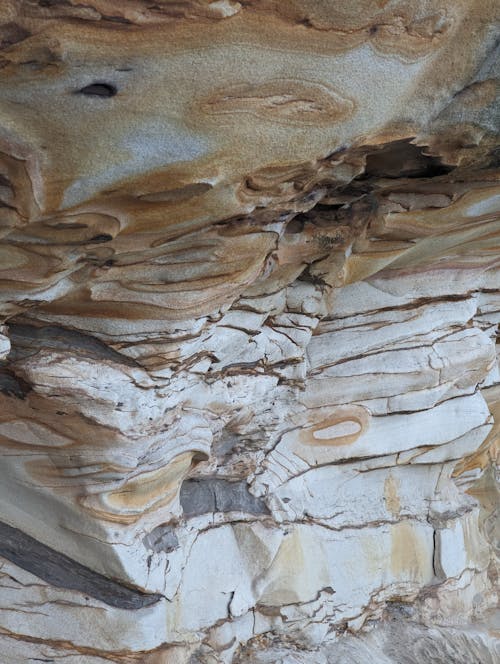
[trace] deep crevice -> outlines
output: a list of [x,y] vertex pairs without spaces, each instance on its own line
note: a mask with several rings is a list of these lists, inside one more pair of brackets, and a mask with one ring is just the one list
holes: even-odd
[[393,179],[405,178],[430,178],[448,174],[455,168],[443,163],[440,158],[425,153],[425,146],[419,146],[411,143],[409,138],[390,142],[384,145],[380,149],[367,153],[365,172],[355,180],[365,180],[373,177]]

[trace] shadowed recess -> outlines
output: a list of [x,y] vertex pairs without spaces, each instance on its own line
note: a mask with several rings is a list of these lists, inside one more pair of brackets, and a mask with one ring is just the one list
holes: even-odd
[[365,179],[371,177],[399,178],[404,177],[413,178],[422,177],[426,178],[442,176],[452,171],[453,167],[442,163],[440,158],[427,154],[425,148],[412,144],[410,140],[405,139],[390,142],[377,150],[367,155],[365,173],[358,179]]
[[101,82],[97,82],[86,86],[77,91],[77,94],[82,94],[86,96],[109,97],[115,96],[117,93],[117,89],[114,85],[106,83]]
[[25,381],[19,377],[15,376],[12,372],[3,368],[0,371],[0,393],[4,394],[11,397],[15,397],[21,399],[25,399],[26,395],[32,390],[31,386]]

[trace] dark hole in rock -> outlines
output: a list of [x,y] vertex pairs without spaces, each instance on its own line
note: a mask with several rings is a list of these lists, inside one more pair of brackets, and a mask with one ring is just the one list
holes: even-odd
[[1,174],[0,175],[0,207],[13,209],[10,204],[8,204],[12,202],[13,189],[11,184],[8,178]]
[[336,210],[341,208],[343,204],[325,204],[319,203],[315,205],[315,207],[311,210],[314,212],[320,212],[324,211],[327,212],[331,212],[332,210]]
[[192,457],[192,466],[195,466],[202,462],[207,461],[208,457],[205,453],[201,452],[195,452]]
[[490,153],[490,160],[491,160],[489,165],[491,168],[495,168],[499,166],[500,166],[500,147],[498,147],[493,149]]
[[117,95],[117,89],[114,85],[107,83],[97,82],[81,88],[78,92],[78,94],[82,94],[87,96],[110,97]]
[[24,400],[26,396],[32,389],[31,385],[7,369],[0,369],[0,392],[8,396]]
[[447,174],[454,168],[442,163],[440,158],[425,154],[425,147],[412,144],[408,138],[388,143],[381,148],[368,154],[366,158],[366,166],[364,174],[357,179],[365,179],[370,177],[397,178],[401,177],[416,178],[434,177]]
[[91,238],[88,242],[91,243],[102,243],[107,242],[113,239],[113,236],[112,236],[108,234],[100,234]]
[[285,232],[287,234],[297,234],[302,232],[304,227],[305,222],[305,218],[302,216],[298,216],[291,220],[286,227]]
[[133,22],[121,16],[113,16],[103,15],[102,18],[107,21],[124,24],[130,24]]

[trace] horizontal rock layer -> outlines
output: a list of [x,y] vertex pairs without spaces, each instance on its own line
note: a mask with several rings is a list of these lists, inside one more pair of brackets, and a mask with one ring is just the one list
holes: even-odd
[[496,341],[500,319],[500,190],[498,164],[498,67],[494,2],[437,0],[376,2],[187,0],[178,2],[6,0],[0,8],[0,609],[0,648],[9,663],[32,661],[176,663],[365,662],[369,651],[376,662],[497,660],[498,647],[489,611],[496,601],[495,520],[500,378]]

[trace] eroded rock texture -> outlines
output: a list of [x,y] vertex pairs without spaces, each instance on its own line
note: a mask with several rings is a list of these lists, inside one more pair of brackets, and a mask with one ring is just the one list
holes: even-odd
[[0,660],[2,664],[33,661],[76,663],[141,662],[146,664],[321,663],[499,662],[498,644],[489,614],[496,600],[494,463],[500,417],[500,380],[495,343],[500,314],[500,246],[496,21],[494,0],[240,0],[4,0],[0,5],[0,403]]

